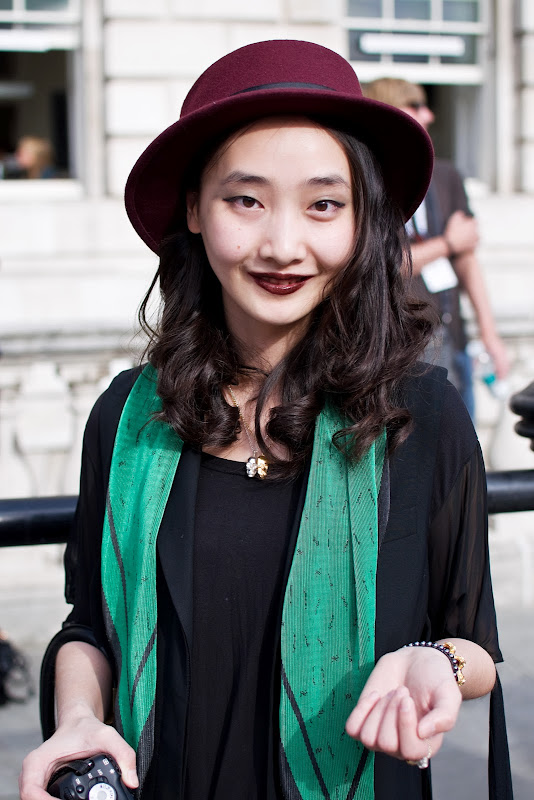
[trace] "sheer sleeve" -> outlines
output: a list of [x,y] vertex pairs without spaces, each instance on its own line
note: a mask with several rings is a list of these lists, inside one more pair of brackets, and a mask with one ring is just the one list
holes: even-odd
[[433,639],[449,637],[461,637],[475,642],[485,649],[496,662],[502,660],[499,647],[489,565],[489,556],[487,536],[486,485],[484,466],[480,449],[477,442],[472,454],[461,468],[448,494],[432,519],[429,536],[430,591],[429,614]]
[[[429,614],[432,638],[462,637],[475,642],[485,649],[496,663],[502,660],[498,639],[490,573],[487,527],[486,480],[481,452],[465,408],[449,397],[445,402],[443,419],[445,435],[441,437],[444,454],[434,490],[436,500],[429,533],[429,565],[430,577]],[[498,676],[490,697],[488,783],[490,800],[512,800],[513,793],[502,691]]]
[[67,602],[73,604],[73,608],[65,623],[86,626],[92,630],[100,647],[106,650],[106,640],[101,601],[100,578],[102,532],[105,508],[105,481],[102,473],[99,446],[99,421],[102,403],[99,398],[90,416],[86,428],[83,446],[79,496],[73,526],[71,530],[65,554],[65,595]]
[[83,445],[79,497],[74,520],[65,555],[65,569],[66,575],[65,594],[67,602],[73,604],[73,610],[66,621],[66,625],[74,623],[91,628],[99,646],[106,651],[107,643],[102,608],[101,575],[101,550],[107,486],[116,431],[125,401],[140,372],[140,367],[122,373],[115,378],[108,389],[98,399],[89,417],[86,427]]

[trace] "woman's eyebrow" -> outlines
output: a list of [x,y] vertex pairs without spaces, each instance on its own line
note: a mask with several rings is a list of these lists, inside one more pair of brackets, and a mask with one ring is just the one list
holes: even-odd
[[307,180],[306,184],[313,186],[343,186],[350,190],[351,190],[351,186],[342,176],[337,174],[318,177],[314,177]]
[[[234,170],[221,180],[223,186],[230,184],[242,184],[264,186],[271,182],[266,177],[244,172],[239,170]],[[305,181],[305,185],[310,186],[321,186],[330,187],[341,186],[351,191],[351,184],[339,174],[332,174],[330,175],[311,177]]]
[[244,184],[265,185],[269,183],[268,179],[264,177],[235,170],[230,173],[223,179],[222,184],[225,185],[232,183]]

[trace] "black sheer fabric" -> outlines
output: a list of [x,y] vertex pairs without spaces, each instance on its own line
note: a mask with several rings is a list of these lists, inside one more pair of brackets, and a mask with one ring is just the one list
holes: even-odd
[[[489,571],[484,568],[489,558],[480,526],[484,526],[485,512],[485,475],[479,455],[475,453],[458,474],[451,490],[432,521],[429,539],[429,560],[431,573],[434,577],[430,585],[429,612],[431,623],[430,639],[444,636],[471,638],[467,633],[472,631],[478,644],[490,652],[495,661],[501,660],[495,635],[495,619],[487,610],[492,607],[492,591]],[[472,530],[477,530],[477,536],[470,535]]]
[[[389,522],[381,543],[377,580],[376,657],[416,638],[456,636],[471,639],[487,649],[495,660],[500,660],[489,572],[485,516],[484,472],[478,445],[468,416],[454,388],[446,386],[436,440],[427,442],[422,436],[412,453],[409,439],[389,461],[390,497]],[[158,577],[158,689],[156,701],[156,752],[143,797],[174,800],[225,800],[227,794],[213,794],[210,785],[218,768],[215,742],[210,764],[202,764],[202,737],[187,729],[187,710],[192,688],[200,686],[213,672],[198,673],[191,679],[191,665],[208,660],[218,641],[211,641],[210,626],[225,625],[235,647],[240,647],[240,628],[222,620],[211,607],[211,601],[221,604],[220,590],[234,566],[231,558],[202,554],[203,574],[198,569],[199,550],[195,552],[194,592],[202,597],[202,611],[197,599],[192,610],[193,630],[199,626],[199,612],[213,617],[204,628],[201,649],[189,651],[183,646],[185,622],[175,612],[172,601],[177,588],[169,562],[177,560],[164,543],[183,538],[182,500],[190,495],[196,481],[190,478],[193,463],[200,469],[200,455],[189,452],[187,463],[182,459],[160,531]],[[130,372],[121,374],[95,406],[87,426],[82,463],[81,489],[75,527],[66,555],[68,600],[75,603],[69,619],[92,627],[100,645],[106,646],[100,601],[100,550],[106,486],[114,437],[123,404],[138,373]],[[424,771],[414,770],[402,762],[378,754],[375,761],[376,800],[424,800],[431,795]],[[274,604],[279,614],[284,591],[279,579],[289,530],[296,506],[296,494],[288,490],[284,500],[277,501],[277,551],[272,550],[268,619]],[[198,497],[202,508],[196,507],[195,530],[209,531],[209,491],[201,478]],[[268,800],[277,798],[275,754],[270,752],[267,762]],[[260,509],[229,486],[225,515],[237,505]],[[424,497],[427,448],[437,451],[434,477],[427,478],[431,497]],[[270,540],[266,529],[251,555],[254,571],[262,570],[262,551]],[[268,662],[270,684],[276,687],[276,658]],[[260,635],[254,660],[263,659],[262,647],[267,645]],[[268,711],[275,721],[278,698],[273,695]],[[188,764],[187,774],[176,778],[181,760]],[[239,752],[226,754],[239,770]],[[422,420],[431,409],[414,409]],[[220,737],[225,734],[224,719],[219,721]],[[205,769],[202,792],[198,775]],[[258,510],[252,513],[265,517],[271,512]],[[422,519],[421,508],[429,508],[428,516]],[[195,751],[195,763],[192,767],[189,753]],[[247,575],[245,595],[252,585]],[[256,664],[256,676],[266,666]],[[254,797],[264,797],[262,785]],[[193,751],[186,749],[197,736]],[[212,514],[217,515],[216,503],[212,503]]]

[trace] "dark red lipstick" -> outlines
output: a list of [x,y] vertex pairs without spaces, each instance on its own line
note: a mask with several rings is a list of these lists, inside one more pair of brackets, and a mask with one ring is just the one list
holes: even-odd
[[249,273],[256,284],[269,293],[277,295],[285,295],[293,293],[302,287],[309,278],[309,276],[290,275],[277,273]]

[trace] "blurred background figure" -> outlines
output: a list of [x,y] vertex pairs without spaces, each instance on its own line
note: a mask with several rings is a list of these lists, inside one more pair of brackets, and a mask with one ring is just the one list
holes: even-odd
[[25,136],[19,140],[15,153],[15,159],[22,173],[22,177],[30,179],[45,179],[55,177],[55,170],[53,165],[54,159],[53,149],[51,142],[47,139],[35,136]]
[[[477,223],[470,210],[462,179],[455,167],[448,161],[437,158],[432,181],[425,200],[407,226],[412,245],[414,291],[433,306],[441,319],[437,335],[426,353],[427,359],[448,369],[449,378],[459,391],[472,417],[474,417],[474,400],[471,358],[466,349],[468,344],[464,321],[460,312],[460,290],[465,291],[473,308],[483,346],[492,359],[496,378],[502,381],[509,372],[509,360],[504,344],[498,334],[490,304],[481,267],[476,252],[479,239]],[[369,98],[387,103],[400,109],[415,119],[427,130],[432,123],[435,116],[428,106],[425,90],[420,85],[396,78],[381,78],[370,83],[363,89]]]

